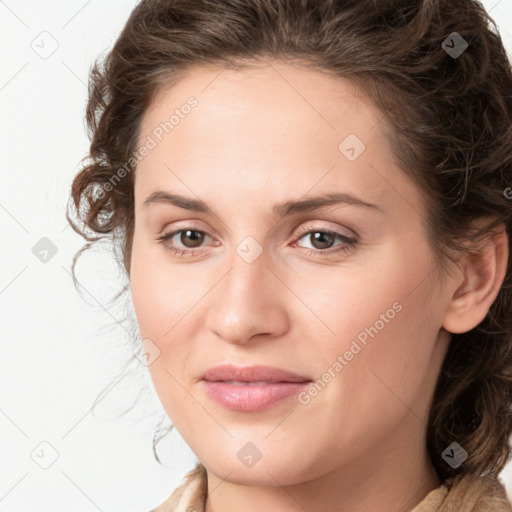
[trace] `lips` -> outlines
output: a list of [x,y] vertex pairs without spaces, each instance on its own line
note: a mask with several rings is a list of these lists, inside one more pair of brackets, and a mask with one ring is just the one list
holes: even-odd
[[208,397],[217,403],[228,409],[240,412],[256,412],[266,409],[280,401],[297,394],[310,384],[311,379],[283,369],[265,366],[237,367],[230,365],[222,365],[211,368],[203,374],[201,383]]
[[308,382],[312,380],[308,377],[302,376],[287,370],[273,367],[259,365],[242,367],[238,367],[226,364],[213,367],[206,371],[202,376],[202,380],[213,382],[225,381],[223,382],[244,383],[254,382],[265,383],[288,382]]

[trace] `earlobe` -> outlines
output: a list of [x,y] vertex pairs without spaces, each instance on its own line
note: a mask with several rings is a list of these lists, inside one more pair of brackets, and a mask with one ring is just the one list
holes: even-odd
[[482,322],[496,298],[506,275],[508,259],[508,239],[505,227],[501,226],[498,231],[488,235],[484,242],[480,242],[477,248],[464,255],[460,262],[462,277],[462,281],[455,284],[453,293],[449,304],[444,316],[442,327],[450,333],[461,333],[468,332]]

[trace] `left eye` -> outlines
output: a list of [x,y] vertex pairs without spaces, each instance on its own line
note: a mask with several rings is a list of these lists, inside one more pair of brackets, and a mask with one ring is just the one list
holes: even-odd
[[[164,235],[158,239],[159,242],[165,245],[172,251],[178,253],[182,254],[189,251],[190,248],[195,248],[200,246],[204,239],[207,234],[201,231],[193,229],[182,229]],[[181,243],[184,243],[185,247],[184,249],[177,248],[173,245],[169,245],[165,243],[168,240],[172,240],[176,235],[180,235],[179,239]],[[188,245],[187,238],[189,238],[192,240],[190,245]]]
[[[336,232],[327,230],[310,230],[300,236],[299,240],[303,238],[309,237],[309,239],[312,243],[313,247],[313,251],[305,247],[306,250],[314,253],[317,252],[326,252],[332,248],[333,241],[337,239],[341,241],[341,248],[334,250],[347,250],[355,246],[356,240]],[[314,245],[318,243],[320,247]],[[329,245],[329,247],[325,247],[325,245]]]
[[[306,247],[298,246],[308,254],[324,254],[341,251],[347,251],[353,248],[356,244],[357,240],[346,236],[340,233],[332,231],[319,229],[309,231],[301,234],[297,240],[300,240],[309,236],[313,244],[313,249]],[[180,229],[164,235],[157,240],[173,252],[182,255],[194,255],[196,251],[194,249],[200,247],[206,237],[212,237],[203,231],[192,229]],[[184,247],[176,247],[175,243],[168,244],[167,241],[171,241],[179,234],[179,241]],[[336,239],[341,241],[333,250],[332,245]]]

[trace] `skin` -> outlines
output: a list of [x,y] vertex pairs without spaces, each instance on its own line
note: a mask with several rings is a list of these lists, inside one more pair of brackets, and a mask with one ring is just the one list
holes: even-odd
[[[506,234],[489,244],[479,260],[463,261],[443,280],[438,276],[424,226],[426,207],[424,193],[398,167],[383,132],[382,114],[350,81],[275,60],[242,70],[198,66],[160,93],[142,119],[140,144],[192,95],[199,103],[138,164],[135,182],[135,222],[130,277],[133,302],[142,337],[158,347],[160,355],[148,366],[154,386],[170,420],[207,470],[208,484],[207,512],[262,511],[409,511],[439,484],[426,451],[426,425],[435,384],[452,332],[465,332],[478,324],[494,300],[505,270]],[[307,405],[292,396],[261,412],[236,412],[224,408],[207,397],[199,380],[206,369],[223,362],[239,365],[263,364],[288,369],[317,381],[346,352],[361,331],[375,324],[397,302],[402,308]],[[347,192],[379,208],[340,204],[279,218],[272,215],[274,204],[334,192]],[[157,189],[205,201],[216,214],[198,213],[163,202],[143,203]],[[348,244],[335,237],[322,245],[310,235],[298,232],[332,230],[358,240],[354,248],[332,252]],[[349,161],[337,147],[350,134],[355,134],[367,147],[355,161]],[[263,457],[250,468],[241,462],[236,453],[249,441],[257,447]],[[235,249],[249,235],[262,251],[250,264]],[[157,238],[179,229],[186,230],[162,245]],[[173,254],[171,245],[197,254]],[[187,229],[199,231],[195,238],[186,236]],[[325,252],[308,256],[307,249]]]

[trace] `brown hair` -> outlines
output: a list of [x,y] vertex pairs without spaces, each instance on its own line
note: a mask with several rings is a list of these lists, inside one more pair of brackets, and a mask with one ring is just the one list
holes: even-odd
[[[428,235],[441,275],[469,241],[488,234],[504,224],[511,244],[512,186],[512,71],[496,25],[477,0],[172,0],[142,0],[135,8],[111,52],[103,59],[97,60],[90,74],[87,120],[91,142],[89,160],[73,181],[71,193],[74,208],[85,228],[76,227],[67,212],[68,222],[89,242],[74,256],[73,272],[78,255],[95,241],[108,236],[120,243],[122,265],[129,276],[134,219],[133,185],[141,117],[157,93],[178,79],[189,67],[209,64],[235,67],[260,61],[268,57],[297,63],[353,80],[383,112],[387,137],[401,168],[415,179],[429,202]],[[505,280],[484,321],[467,333],[453,335],[437,384],[429,418],[427,436],[429,455],[441,481],[449,482],[461,474],[498,475],[510,457],[509,438],[512,432],[512,302],[510,292],[512,275],[511,251]],[[454,469],[442,459],[441,453],[455,440],[468,452],[468,460]],[[459,56],[449,50],[463,40],[469,45]],[[124,168],[123,178],[109,188],[108,183],[119,168]],[[487,221],[480,231],[470,229],[475,218]]]

